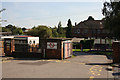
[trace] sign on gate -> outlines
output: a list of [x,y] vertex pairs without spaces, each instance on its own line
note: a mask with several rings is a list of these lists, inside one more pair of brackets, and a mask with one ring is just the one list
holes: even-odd
[[55,42],[47,42],[47,49],[57,49],[57,43]]

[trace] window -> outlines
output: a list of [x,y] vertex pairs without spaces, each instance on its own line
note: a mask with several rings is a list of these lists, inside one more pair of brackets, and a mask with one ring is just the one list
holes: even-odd
[[32,44],[32,41],[30,39],[29,44]]
[[78,35],[80,32],[79,28],[77,31]]
[[96,30],[94,28],[92,31],[92,34],[95,34],[96,32]]
[[102,32],[99,30],[97,30],[97,33],[100,34]]
[[33,41],[33,44],[35,44],[35,41]]
[[85,35],[87,32],[88,34],[88,30],[84,30]]

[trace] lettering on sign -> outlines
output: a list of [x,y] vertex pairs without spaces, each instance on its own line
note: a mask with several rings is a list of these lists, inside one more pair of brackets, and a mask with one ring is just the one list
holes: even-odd
[[55,42],[47,42],[47,49],[57,49],[57,43]]

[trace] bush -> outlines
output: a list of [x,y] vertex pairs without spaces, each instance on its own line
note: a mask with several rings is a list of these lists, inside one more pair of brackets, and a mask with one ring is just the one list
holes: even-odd
[[80,49],[80,43],[73,43],[73,49]]
[[94,43],[94,39],[90,40],[82,40],[81,39],[80,44],[82,44],[82,48],[85,49],[91,49]]

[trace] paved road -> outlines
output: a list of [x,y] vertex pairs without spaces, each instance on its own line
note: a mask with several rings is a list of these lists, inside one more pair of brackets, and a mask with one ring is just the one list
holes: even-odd
[[85,53],[76,53],[77,57],[71,58],[64,60],[33,60],[12,60],[4,61],[2,66],[3,74],[2,76],[5,78],[91,78],[89,79],[96,78],[113,78],[112,73],[112,71],[105,70],[109,67],[106,63],[110,62],[109,61],[106,57],[107,56],[101,55],[92,55]]

